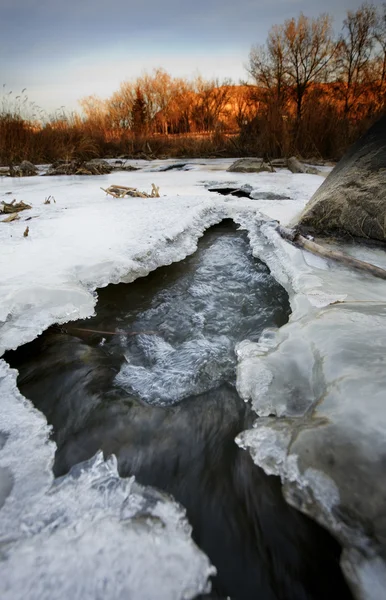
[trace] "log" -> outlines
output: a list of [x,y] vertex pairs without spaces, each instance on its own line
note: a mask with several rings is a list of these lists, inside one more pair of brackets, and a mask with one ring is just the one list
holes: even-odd
[[386,279],[386,270],[367,262],[357,259],[339,251],[329,249],[306,238],[294,230],[284,228],[280,226],[276,228],[281,237],[296,246],[327,259],[342,263],[346,266],[364,271],[374,276],[382,279]]

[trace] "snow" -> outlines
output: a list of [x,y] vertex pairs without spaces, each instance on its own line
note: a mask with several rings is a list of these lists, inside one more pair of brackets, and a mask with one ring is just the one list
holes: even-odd
[[[110,175],[95,177],[69,176],[21,178],[1,178],[0,201],[16,198],[32,205],[32,210],[22,212],[20,221],[0,225],[1,260],[0,307],[0,356],[4,351],[31,340],[53,322],[63,322],[92,315],[95,300],[93,289],[112,283],[132,281],[158,267],[177,261],[194,252],[197,240],[206,228],[226,217],[235,217],[239,214],[255,215],[257,211],[286,223],[298,213],[321,181],[320,176],[294,175],[284,170],[276,174],[269,173],[250,175],[229,173],[220,170],[217,176],[219,181],[247,182],[260,191],[271,191],[291,197],[291,201],[273,201],[238,199],[230,196],[225,197],[209,192],[204,186],[209,173],[194,162],[192,171],[142,172],[116,172]],[[112,183],[133,186],[150,191],[152,182],[160,187],[161,199],[114,199],[107,197],[100,188],[107,188]],[[229,166],[230,162],[226,163],[214,161],[218,169]],[[44,199],[51,195],[57,203],[44,204]],[[29,228],[29,237],[22,237],[27,224]]]
[[[294,248],[278,236],[273,220],[290,224],[323,180],[319,175],[293,175],[284,169],[274,173],[249,174],[227,173],[231,160],[193,160],[182,170],[162,170],[174,161],[132,162],[142,170],[95,177],[40,177],[0,180],[0,200],[18,199],[33,205],[16,223],[0,224],[1,259],[0,332],[0,354],[32,339],[51,324],[92,316],[96,300],[95,289],[111,283],[128,282],[193,253],[205,228],[228,217],[247,230],[254,254],[266,262],[274,276],[289,293],[293,313],[288,324],[279,330],[267,330],[256,344],[246,340],[238,345],[237,387],[241,396],[252,403],[259,417],[252,430],[239,434],[238,443],[249,449],[256,463],[282,479],[285,499],[329,528],[344,547],[343,566],[358,598],[381,598],[375,590],[384,590],[386,547],[386,527],[383,516],[386,491],[383,466],[386,443],[385,368],[386,282],[332,263]],[[54,449],[45,420],[17,391],[14,372],[0,360],[0,393],[3,401],[0,416],[0,535],[7,560],[0,563],[0,597],[19,599],[36,584],[36,598],[98,597],[148,597],[169,598],[191,598],[205,589],[212,567],[193,542],[182,509],[169,498],[152,496],[155,492],[118,477],[114,460],[106,462],[98,455],[92,462],[55,485],[51,471]],[[208,192],[208,186],[226,183],[252,186],[254,191],[288,195],[291,200],[243,199]],[[160,199],[111,199],[99,189],[115,183],[150,191],[151,182],[160,187]],[[384,265],[382,251],[357,248],[347,249],[360,258]],[[43,204],[47,196],[54,196],[57,203]],[[28,238],[22,235],[28,224]]]

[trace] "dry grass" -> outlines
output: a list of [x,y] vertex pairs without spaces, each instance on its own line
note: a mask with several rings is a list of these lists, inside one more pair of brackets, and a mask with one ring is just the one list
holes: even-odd
[[316,90],[306,98],[301,125],[297,122],[294,107],[289,103],[281,110],[270,101],[260,102],[259,115],[246,122],[238,132],[230,132],[218,126],[213,132],[189,134],[153,134],[139,135],[122,126],[108,129],[105,122],[91,117],[83,119],[76,115],[57,114],[51,117],[43,116],[36,118],[37,106],[26,110],[26,98],[11,103],[6,95],[6,101],[0,99],[0,165],[15,165],[26,159],[36,164],[52,163],[58,160],[73,161],[86,161],[96,157],[157,158],[197,158],[259,156],[277,158],[297,155],[304,158],[339,159],[348,147],[379,115],[379,109],[372,109],[370,101],[362,116],[350,121],[342,119],[341,108],[334,100],[331,91]]

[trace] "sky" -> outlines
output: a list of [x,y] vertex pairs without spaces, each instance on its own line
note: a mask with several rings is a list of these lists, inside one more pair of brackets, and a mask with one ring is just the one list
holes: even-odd
[[64,106],[67,111],[79,110],[78,99],[94,94],[102,98],[110,96],[123,81],[134,78],[157,67],[162,67],[174,76],[191,77],[199,73],[207,78],[230,78],[236,83],[247,78],[246,66],[251,45],[264,43],[270,27],[302,12],[311,18],[327,11],[334,19],[334,29],[339,31],[346,12],[357,8],[363,0],[288,0],[36,0],[0,0],[0,94],[2,98],[11,92],[9,99],[19,94],[23,88],[27,88],[28,102],[33,102],[49,113]]

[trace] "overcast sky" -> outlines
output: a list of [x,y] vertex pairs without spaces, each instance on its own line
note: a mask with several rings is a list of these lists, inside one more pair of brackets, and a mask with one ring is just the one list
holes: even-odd
[[232,0],[121,0],[0,0],[0,84],[6,84],[5,91],[18,95],[22,88],[27,88],[28,97],[49,112],[63,105],[70,110],[78,108],[77,99],[93,93],[105,98],[119,87],[120,83],[155,67],[163,67],[173,75],[190,77],[199,71],[205,77],[230,77],[236,82],[246,77],[245,67],[251,45],[265,41],[269,28],[303,11],[307,16],[317,16],[321,11],[328,12],[333,16],[335,29],[339,30],[346,11],[358,7],[362,0]]

